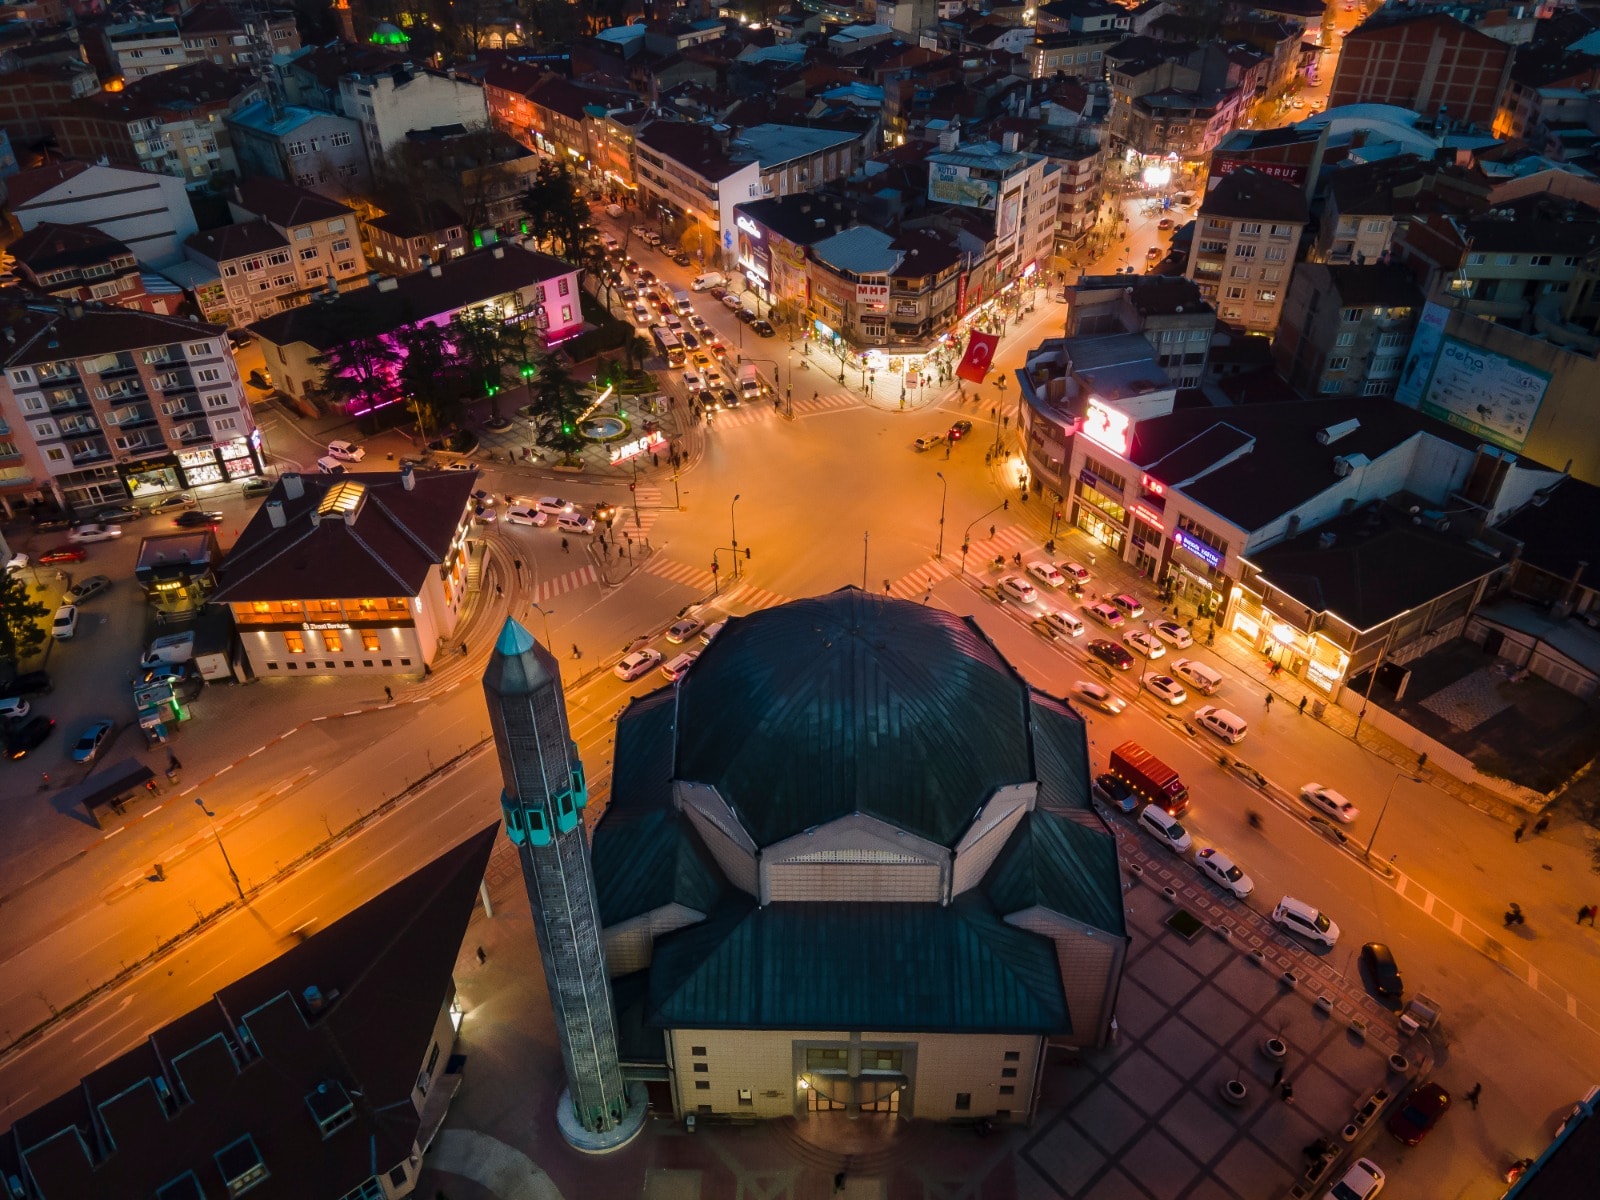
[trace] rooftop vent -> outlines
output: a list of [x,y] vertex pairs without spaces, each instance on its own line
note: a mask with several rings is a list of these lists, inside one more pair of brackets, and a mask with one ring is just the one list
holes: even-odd
[[1356,431],[1360,426],[1359,420],[1353,418],[1319,429],[1315,435],[1316,441],[1323,446],[1331,445],[1346,436]]

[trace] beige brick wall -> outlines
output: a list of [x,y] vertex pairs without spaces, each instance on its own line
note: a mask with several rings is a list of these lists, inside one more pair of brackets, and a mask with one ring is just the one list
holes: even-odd
[[1064,992],[1073,1029],[1071,1036],[1055,1039],[1059,1043],[1090,1047],[1103,1044],[1113,1012],[1112,1005],[1126,950],[1126,942],[1103,932],[1089,930],[1046,909],[1037,908],[1004,917],[1008,923],[1051,939],[1054,944]]
[[891,865],[832,863],[803,863],[799,864],[775,864],[763,870],[769,901],[839,901],[939,903],[943,897],[942,872],[938,864]]
[[940,902],[944,897],[951,852],[937,843],[910,835],[874,817],[855,813],[765,848],[760,858],[762,902],[797,901]]
[[[1011,1121],[1025,1121],[1032,1095],[1042,1039],[1029,1035],[911,1034],[900,1032],[865,1032],[861,1044],[902,1047],[912,1079],[909,1096],[902,1095],[902,1113],[937,1121],[976,1119],[1009,1110]],[[679,1116],[709,1104],[711,1113],[767,1119],[805,1114],[805,1100],[797,1084],[803,1061],[798,1044],[848,1045],[848,1032],[675,1030],[668,1035],[676,1075]],[[958,1110],[956,1103],[960,1094],[970,1095],[970,1107]],[[750,1103],[741,1103],[741,1089],[749,1090]]]
[[[1041,1039],[1031,1035],[924,1034],[917,1037],[918,1053],[910,1109],[917,1119],[944,1121],[994,1117],[1002,1110],[1010,1110],[1012,1121],[1026,1121],[1032,1096]],[[863,1033],[863,1042],[906,1040],[906,1035]],[[958,1095],[970,1094],[970,1108],[963,1110],[956,1108]],[[1006,1053],[1016,1054],[1016,1060],[1007,1061]],[[1011,1094],[1002,1094],[1001,1088],[1012,1088]]]
[[1037,789],[1035,783],[999,789],[985,805],[977,820],[957,847],[953,872],[953,894],[959,895],[979,884],[1027,810],[1033,806]]
[[704,920],[706,914],[682,905],[671,904],[606,928],[603,933],[608,975],[615,978],[649,967],[653,954],[653,941],[668,933]]
[[676,798],[720,868],[731,884],[753,896],[758,894],[757,866],[753,844],[725,802],[713,789],[699,785],[678,783],[676,787]]

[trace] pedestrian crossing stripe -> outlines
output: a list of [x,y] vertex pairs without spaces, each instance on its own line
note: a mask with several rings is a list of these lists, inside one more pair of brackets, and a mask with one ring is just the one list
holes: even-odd
[[[1009,560],[1014,553],[1022,552],[1042,554],[1042,550],[1036,550],[1037,545],[1032,534],[1026,527],[1019,525],[1010,525],[997,531],[993,538],[979,538],[972,541],[967,552],[967,564],[970,569],[975,564],[984,565],[998,555]],[[959,559],[961,552],[959,544],[955,549],[955,557]]]
[[739,582],[716,598],[716,603],[723,605],[738,603],[745,606],[752,612],[789,603],[789,598],[766,589],[759,588],[745,582]]
[[716,581],[715,576],[708,570],[696,567],[671,559],[660,553],[655,553],[646,561],[643,571],[671,581],[683,584],[697,591],[709,591],[714,588]]
[[539,600],[546,600],[584,586],[598,582],[598,571],[594,566],[590,565],[566,573],[555,578],[542,581],[539,588]]
[[941,561],[934,561],[915,569],[890,585],[889,594],[897,598],[911,600],[921,600],[935,584],[951,575],[950,569]]
[[[831,393],[814,398],[796,399],[791,407],[797,416],[862,407],[863,403],[859,397],[846,393]],[[713,427],[736,428],[761,421],[774,413],[773,404],[767,402],[742,406],[738,409],[717,412],[712,421]]]

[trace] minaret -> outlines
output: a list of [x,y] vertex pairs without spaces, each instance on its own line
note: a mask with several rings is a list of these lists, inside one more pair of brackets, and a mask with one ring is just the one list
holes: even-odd
[[557,1111],[561,1132],[576,1148],[592,1151],[612,1149],[629,1141],[642,1127],[646,1107],[644,1086],[627,1087],[620,1070],[615,1012],[603,948],[601,925],[582,810],[588,802],[584,770],[568,728],[558,662],[523,626],[507,618],[482,681],[503,779],[502,803],[508,837],[518,848],[568,1082]]

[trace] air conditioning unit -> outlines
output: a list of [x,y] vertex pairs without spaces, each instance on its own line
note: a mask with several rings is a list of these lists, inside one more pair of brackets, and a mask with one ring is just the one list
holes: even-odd
[[1349,459],[1343,456],[1339,456],[1334,459],[1333,466],[1333,470],[1336,477],[1343,478],[1349,476],[1353,470],[1353,466]]

